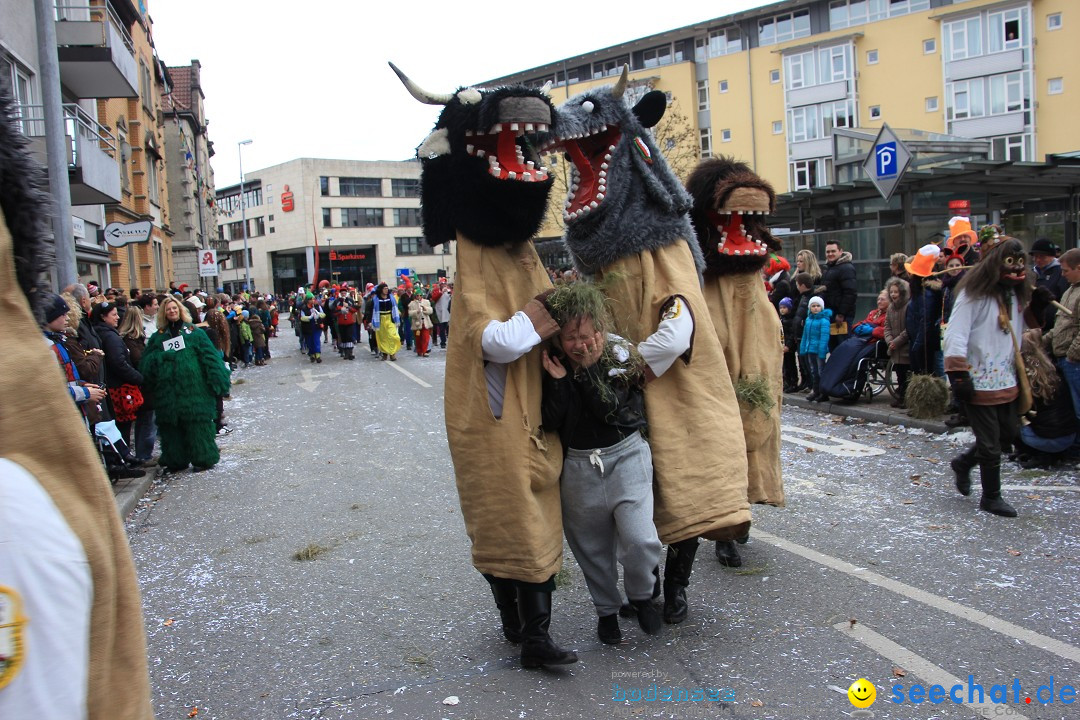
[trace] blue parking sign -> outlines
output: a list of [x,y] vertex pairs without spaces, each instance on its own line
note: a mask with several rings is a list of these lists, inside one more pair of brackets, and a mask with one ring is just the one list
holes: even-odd
[[876,167],[876,174],[878,178],[889,177],[897,175],[899,171],[898,166],[898,156],[895,142],[884,142],[879,144],[875,147]]

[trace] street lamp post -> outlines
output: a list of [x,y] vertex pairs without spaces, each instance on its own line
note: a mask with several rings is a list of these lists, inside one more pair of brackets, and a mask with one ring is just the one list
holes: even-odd
[[327,241],[328,255],[329,259],[330,279],[332,285],[334,280],[333,263],[334,255],[332,249],[332,238],[327,237]]
[[246,222],[246,206],[244,184],[244,175],[242,165],[242,147],[251,144],[253,140],[249,139],[238,142],[239,166],[241,176],[240,193],[240,201],[242,216],[243,247],[245,274],[245,291],[250,292],[251,288],[248,243],[248,230]]

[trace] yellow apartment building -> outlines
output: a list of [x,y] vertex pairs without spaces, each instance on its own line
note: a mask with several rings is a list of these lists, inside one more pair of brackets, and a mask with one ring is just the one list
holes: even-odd
[[[612,83],[624,65],[630,67],[629,101],[651,89],[663,90],[686,121],[674,136],[696,142],[698,158],[724,153],[746,162],[772,183],[780,196],[775,223],[789,253],[808,246],[821,256],[825,240],[836,238],[856,256],[863,293],[872,297],[887,270],[881,260],[897,249],[910,253],[946,228],[951,202],[968,201],[974,222],[998,222],[1027,242],[1046,236],[1064,247],[1076,247],[1080,176],[1080,141],[1072,127],[1080,113],[1080,4],[1074,0],[787,0],[623,43],[481,83],[487,85],[516,82],[539,86],[550,80],[554,103],[598,85]],[[915,158],[895,193],[887,199],[877,192],[860,166],[884,122],[907,144]],[[562,234],[554,213],[540,237],[555,238]],[[674,162],[676,172],[685,177],[690,168]],[[541,243],[557,256],[557,243]],[[666,136],[661,149],[675,147]]]

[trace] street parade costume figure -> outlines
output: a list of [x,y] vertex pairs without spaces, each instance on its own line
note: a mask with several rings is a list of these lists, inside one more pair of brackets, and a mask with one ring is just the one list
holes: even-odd
[[944,364],[956,397],[963,402],[976,440],[973,446],[951,461],[957,491],[966,496],[971,492],[971,472],[978,464],[982,488],[980,509],[1003,517],[1017,517],[1017,511],[1001,497],[1001,448],[1019,436],[1020,415],[1031,408],[1031,392],[1019,353],[1019,341],[1027,327],[1038,327],[1052,296],[1044,289],[1033,290],[1033,283],[1027,271],[1024,247],[1018,239],[998,234],[992,225],[980,231],[980,260],[961,280],[944,339]]
[[0,526],[0,707],[1,718],[76,717],[91,720],[152,720],[143,618],[134,564],[109,481],[55,357],[40,335],[38,300],[47,283],[50,206],[44,192],[44,173],[30,159],[25,138],[14,124],[15,108],[6,91],[0,86],[0,287],[0,340],[6,349],[0,356]]
[[622,100],[628,77],[626,69],[617,84],[588,91],[566,101],[557,111],[557,141],[574,166],[565,214],[565,242],[581,274],[595,277],[610,300],[616,332],[636,345],[648,365],[645,398],[654,461],[656,526],[661,540],[669,545],[664,574],[664,619],[677,624],[687,615],[686,592],[699,537],[728,540],[747,534],[750,520],[747,492],[747,464],[738,403],[700,286],[701,255],[689,220],[690,198],[661,155],[647,129],[657,124],[667,107],[663,92],[649,92],[631,109]]
[[148,340],[140,366],[145,382],[152,392],[155,403],[155,418],[162,447],[160,462],[167,470],[174,472],[185,469],[189,464],[199,471],[215,466],[221,457],[216,442],[217,398],[228,395],[231,389],[230,372],[207,334],[192,324],[186,310],[175,298],[167,298],[158,309],[157,330]]
[[[748,502],[784,506],[784,494],[780,460],[782,381],[782,332],[779,318],[766,292],[761,272],[770,260],[770,252],[779,250],[763,219],[775,209],[775,193],[770,184],[751,171],[748,165],[720,156],[702,161],[690,176],[686,185],[694,201],[691,217],[705,261],[703,293],[738,396],[748,460]],[[742,563],[733,541],[717,541],[716,554],[722,565],[737,567]]]
[[393,67],[416,100],[444,107],[433,131],[417,150],[422,162],[421,197],[425,238],[432,247],[457,238],[457,273],[453,305],[455,341],[447,349],[445,387],[446,428],[463,516],[472,547],[472,563],[490,582],[507,640],[522,643],[521,665],[529,667],[575,663],[577,656],[556,646],[548,634],[554,576],[561,566],[563,544],[559,488],[562,452],[557,434],[545,434],[541,426],[541,364],[539,344],[559,330],[538,294],[551,290],[551,282],[530,240],[540,227],[552,182],[535,152],[529,135],[549,130],[554,108],[544,92],[520,86],[491,89],[463,88],[446,96],[427,93]]

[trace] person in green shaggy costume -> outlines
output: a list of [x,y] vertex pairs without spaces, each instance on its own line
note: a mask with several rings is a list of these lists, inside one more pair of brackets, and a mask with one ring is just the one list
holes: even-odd
[[207,335],[192,325],[190,315],[178,301],[171,297],[162,303],[157,316],[157,331],[148,340],[140,368],[154,398],[157,427],[162,446],[160,462],[170,472],[183,471],[190,463],[196,471],[208,469],[218,462],[220,455],[215,440],[216,397],[227,395],[230,389],[230,373]]

